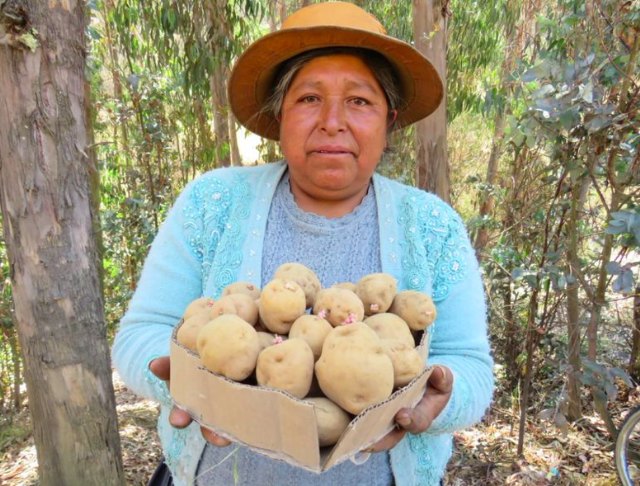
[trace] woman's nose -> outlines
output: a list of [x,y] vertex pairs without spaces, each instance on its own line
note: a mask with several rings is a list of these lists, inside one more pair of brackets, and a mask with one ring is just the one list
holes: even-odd
[[346,125],[346,118],[345,107],[341,100],[333,99],[328,98],[324,103],[320,115],[321,119],[320,120],[321,128],[330,134],[339,132],[345,129]]

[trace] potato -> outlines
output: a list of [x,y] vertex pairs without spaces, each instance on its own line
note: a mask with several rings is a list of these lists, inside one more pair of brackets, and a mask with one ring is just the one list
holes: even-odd
[[[380,339],[373,329],[362,322],[357,322],[347,326],[339,326],[330,332],[325,339],[323,346],[323,353],[325,348],[332,349],[342,342],[343,342],[345,338],[352,338],[367,346],[373,346],[380,343]],[[336,331],[339,327],[340,331]]]
[[209,321],[200,331],[197,340],[197,348],[202,364],[211,371],[236,381],[242,381],[251,375],[255,368],[260,348],[258,335],[254,328],[248,323],[236,315],[226,314]]
[[314,315],[304,314],[297,319],[290,328],[289,335],[290,338],[300,338],[305,340],[309,345],[313,353],[315,361],[319,358],[322,350],[322,346],[326,337],[333,327],[327,320]]
[[355,293],[356,288],[356,284],[351,282],[342,282],[334,284],[330,287],[333,288],[341,288],[345,289],[350,290]]
[[364,307],[365,315],[369,316],[374,314],[383,313],[388,311],[396,294],[397,288],[396,280],[393,276],[383,273],[373,273],[363,277],[357,282],[355,294],[362,300]]
[[176,341],[192,351],[197,352],[197,336],[202,327],[210,321],[212,320],[209,309],[205,308],[200,310],[200,312],[196,313],[184,321],[180,326],[176,334]]
[[291,338],[281,343],[270,346],[261,351],[258,357],[256,368],[256,377],[259,385],[283,390],[298,398],[304,398],[309,392],[312,380],[314,367],[314,358],[310,346],[301,338]]
[[391,306],[390,311],[405,320],[411,329],[415,331],[423,330],[433,323],[436,317],[436,309],[431,297],[426,294],[417,291],[407,290],[398,293],[395,297]]
[[340,288],[329,288],[320,290],[317,295],[313,310],[314,314],[329,321],[333,327],[362,321],[364,317],[364,310],[362,302],[355,293],[349,290]]
[[394,387],[401,387],[406,385],[423,371],[425,365],[421,357],[415,347],[399,340],[389,339],[382,339],[383,347],[386,353],[392,360],[394,372]]
[[403,319],[396,315],[391,313],[380,313],[365,318],[364,323],[371,327],[381,339],[395,339],[406,343],[408,346],[415,347],[415,342],[409,326]]
[[258,299],[260,295],[260,289],[253,284],[249,282],[239,281],[241,282],[235,282],[230,284],[224,288],[221,296],[223,297],[228,295],[237,294],[239,293],[249,295],[254,301]]
[[312,398],[307,398],[303,401],[313,404],[317,422],[319,443],[320,447],[331,446],[337,442],[351,421],[351,416],[332,401],[325,397],[314,397]]
[[211,308],[214,303],[214,299],[207,297],[200,297],[200,298],[193,300],[186,308],[183,314],[183,318],[185,321],[190,317],[202,310],[206,310]]
[[290,327],[296,319],[305,313],[306,307],[306,301],[305,294],[301,287],[294,281],[274,278],[262,290],[258,305],[260,319],[263,325],[270,331],[279,334],[288,334]]
[[215,302],[211,308],[211,313],[212,317],[217,317],[224,314],[232,314],[237,315],[250,324],[255,327],[258,320],[258,306],[255,301],[250,295],[241,293],[235,293],[220,298],[219,300]]
[[314,272],[310,269],[302,264],[293,262],[294,263],[286,263],[279,266],[274,273],[274,278],[280,278],[284,280],[293,280],[301,287],[305,294],[306,307],[309,308],[314,304],[317,292],[321,289],[321,285],[320,281]]
[[385,352],[381,341],[373,330],[363,323],[355,323],[350,325],[335,327],[325,339],[321,356],[315,366],[316,375],[321,389],[326,396],[348,412],[357,415],[366,408],[389,397],[393,391],[394,373],[392,361]]

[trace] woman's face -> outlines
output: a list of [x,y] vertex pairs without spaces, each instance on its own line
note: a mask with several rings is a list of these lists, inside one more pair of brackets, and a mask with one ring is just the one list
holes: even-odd
[[333,218],[348,213],[358,205],[366,193],[370,179],[380,159],[386,144],[387,126],[389,122],[387,101],[384,92],[370,70],[360,58],[346,54],[336,54],[314,58],[304,65],[295,76],[284,98],[281,113],[280,138],[282,151],[288,164],[292,191],[299,206]]

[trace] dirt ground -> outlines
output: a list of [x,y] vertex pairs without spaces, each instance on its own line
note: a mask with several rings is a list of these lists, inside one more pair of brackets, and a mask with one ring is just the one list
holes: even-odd
[[[455,451],[447,472],[445,484],[455,486],[480,485],[569,485],[614,486],[618,484],[613,463],[612,445],[598,416],[587,416],[571,426],[565,434],[552,425],[541,421],[527,423],[524,457],[518,458],[516,454],[518,435],[517,427],[518,417],[511,411],[494,407],[483,422],[472,428],[455,434]],[[133,395],[114,374],[118,415],[127,485],[145,485],[158,462],[161,454],[155,427],[157,408],[153,403]],[[36,452],[31,434],[28,413],[22,412],[0,431],[0,485],[13,486],[30,486],[38,484]]]

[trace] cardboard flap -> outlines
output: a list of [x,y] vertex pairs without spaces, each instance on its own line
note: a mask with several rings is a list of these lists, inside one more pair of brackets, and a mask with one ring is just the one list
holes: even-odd
[[432,367],[427,368],[410,383],[396,392],[387,400],[380,404],[375,405],[364,411],[351,422],[330,454],[323,465],[323,471],[355,455],[364,449],[374,444],[392,430],[395,426],[394,417],[399,410],[405,407],[411,408],[415,406],[423,396],[428,378],[432,371]]
[[176,405],[188,411],[196,421],[233,441],[242,443],[258,449],[272,457],[298,465],[303,464],[312,469],[314,464],[319,466],[320,458],[315,413],[312,405],[303,402],[283,392],[271,389],[244,385],[209,372],[203,368],[197,356],[174,342],[171,343],[171,353],[172,359],[170,389]]

